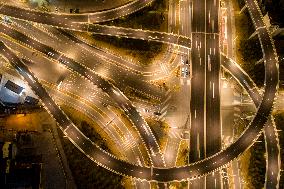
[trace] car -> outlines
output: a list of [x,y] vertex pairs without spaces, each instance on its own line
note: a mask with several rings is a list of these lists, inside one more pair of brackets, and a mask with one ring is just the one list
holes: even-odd
[[154,115],[160,116],[162,114],[159,112],[154,112]]
[[189,71],[188,67],[182,67],[181,70],[181,75],[184,79],[185,78],[189,75]]

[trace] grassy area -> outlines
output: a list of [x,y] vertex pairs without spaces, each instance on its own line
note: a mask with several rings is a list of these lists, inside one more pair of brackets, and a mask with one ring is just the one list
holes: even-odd
[[183,139],[180,143],[178,151],[178,158],[177,156],[176,166],[182,166],[188,164],[189,147],[189,145],[188,141],[184,140]]
[[[258,140],[252,147],[242,154],[239,160],[240,162],[240,171],[242,179],[244,179],[244,188],[250,189],[254,189],[263,188],[265,180],[266,165],[265,156],[265,144],[263,136],[260,136]],[[236,134],[239,135],[243,132],[249,123],[247,119],[243,124],[237,123]]]
[[262,142],[259,142],[255,143],[252,147],[241,156],[240,161],[240,166],[242,178],[245,180],[244,187],[247,188],[252,189],[256,189],[263,188],[265,181],[266,164],[265,155],[265,144],[262,136],[261,139],[258,140]]
[[115,20],[103,23],[103,24],[110,25],[125,27],[139,29],[155,30],[160,31],[166,31],[167,25],[167,13],[168,9],[167,2],[166,0],[155,0],[152,4],[136,12],[125,17],[120,18]]
[[180,182],[174,182],[170,183],[170,187],[168,188],[173,189],[184,189],[188,188],[188,182],[187,181],[184,181]]
[[167,140],[167,136],[166,138],[169,129],[169,125],[165,122],[155,120],[151,118],[147,118],[146,121],[150,127],[153,132],[154,136],[158,139],[157,140],[162,152],[164,152],[166,145]]
[[[116,26],[129,28],[142,29],[157,31],[167,31],[167,11],[168,6],[167,5],[166,0],[155,0],[151,5],[144,8],[134,13],[122,18],[116,19],[116,20],[103,23],[103,24]],[[153,42],[135,39],[121,38],[106,36],[98,35],[94,34],[93,37],[96,41],[99,41],[103,43],[110,44],[119,50],[126,52],[126,54],[131,56],[139,61],[136,62],[143,66],[147,66],[150,65],[155,57],[166,49],[166,45],[158,42]]]
[[[258,41],[257,34],[254,38],[249,39],[252,34],[253,34],[255,30],[251,19],[249,14],[247,10],[241,14],[237,14],[235,15],[236,31],[237,41],[236,39],[237,57],[238,57],[237,61],[241,66],[251,77],[258,86],[263,86],[264,78],[264,63],[256,64],[257,60],[258,61],[263,57],[259,40]],[[242,0],[239,0],[239,6],[242,7]]]
[[251,181],[251,176],[249,174],[249,163],[248,163],[251,156],[251,153],[249,149],[248,151],[244,152],[241,156],[239,160],[240,166],[240,174],[242,179],[244,179],[244,188],[250,189],[248,188],[253,188],[253,186],[251,184],[250,179]]
[[257,140],[261,142],[259,142],[255,143],[251,148],[251,157],[249,163],[249,174],[251,178],[251,183],[256,189],[261,188],[263,188],[265,181],[266,164],[265,153],[265,146],[264,137],[262,136]]
[[[284,111],[282,110],[283,111],[278,111],[274,114],[275,118],[275,120],[276,126],[278,130],[282,130],[279,132],[278,132],[280,144],[280,156],[282,160],[281,161],[281,168],[283,171],[284,163],[284,159],[283,161],[284,153]],[[280,177],[279,188],[284,188],[284,175],[282,170],[282,173]]]
[[[59,132],[63,147],[67,157],[69,165],[75,180],[78,189],[97,188],[95,189],[104,188],[124,188],[123,184],[125,183],[125,179],[123,182],[123,177],[113,173],[97,165],[89,159],[74,146],[70,141],[63,137],[62,132]],[[106,137],[102,132],[98,130],[99,126],[86,116],[78,111],[74,109],[69,107],[63,106],[62,108],[65,112],[70,118],[78,127],[81,131],[95,143],[105,150],[113,153],[114,155],[121,156],[115,149],[115,145],[106,140],[107,136]]]
[[121,189],[125,187],[122,186],[122,176],[117,175],[99,166],[93,162],[89,159],[82,153],[68,140],[63,138],[62,134],[61,136],[62,144],[68,160],[69,166],[71,170],[76,183],[78,189],[87,189],[92,188],[101,189],[106,188],[108,187]]
[[283,28],[284,24],[284,19],[283,21],[284,13],[284,6],[283,1],[279,0],[271,0],[269,1],[260,1],[262,6],[261,8],[262,12],[268,12],[271,19],[272,24],[276,24]]
[[93,37],[96,41],[99,41],[108,44],[108,48],[110,44],[111,45],[121,51],[123,51],[128,55],[133,57],[133,58],[138,60],[137,62],[142,66],[147,66],[151,64],[153,59],[160,53],[164,51],[166,49],[166,45],[158,42],[148,41],[136,39],[124,38],[120,38],[113,36],[108,36],[98,35],[94,34]]

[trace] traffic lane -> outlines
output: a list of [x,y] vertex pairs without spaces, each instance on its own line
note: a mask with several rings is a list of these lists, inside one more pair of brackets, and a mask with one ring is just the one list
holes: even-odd
[[205,48],[203,48],[205,45],[205,35],[201,33],[193,33],[192,36],[193,45],[192,52],[192,60],[191,67],[192,71],[191,86],[191,98],[190,102],[191,118],[191,125],[190,132],[191,130],[190,143],[190,162],[194,162],[201,159],[205,157],[204,146],[204,106],[205,100],[204,102],[205,88]]
[[219,43],[219,36],[214,34],[206,34],[206,156],[210,156],[217,152],[221,149],[221,137],[220,108],[220,66]]
[[[243,135],[234,143],[225,150],[210,158],[205,160],[206,161],[199,162],[188,167],[183,167],[178,169],[185,170],[180,173],[176,179],[184,179],[182,178],[190,173],[190,171],[185,171],[189,168],[195,167],[191,172],[192,176],[203,175],[201,174],[209,170],[215,170],[222,165],[236,157],[240,154],[254,142],[255,138],[261,130],[262,126],[261,125],[266,122],[268,116],[270,112],[271,107],[268,107],[273,104],[269,99],[268,102],[260,105],[259,110],[251,124]],[[173,169],[168,169],[162,174],[157,173],[156,171],[161,172],[159,171],[165,169],[153,169],[155,177],[159,176],[160,179],[165,179],[165,176],[170,174],[168,171],[173,172]],[[273,91],[277,85],[277,81],[272,82],[268,78],[267,89]],[[269,92],[265,92],[263,98],[265,102],[267,101],[267,98],[272,98],[269,95]],[[266,72],[267,76],[270,76],[272,72],[267,71]],[[169,177],[166,178],[174,178],[173,180],[176,180],[173,176]],[[274,74],[272,76],[267,78],[278,76]],[[194,169],[198,171],[193,174]],[[271,63],[276,63],[272,61]],[[270,68],[275,68],[274,66]],[[271,96],[275,94],[270,94]]]
[[204,0],[194,0],[192,3],[192,12],[193,10],[192,19],[192,32],[204,32],[206,31],[205,28],[206,5],[206,1]]
[[221,60],[222,66],[226,69],[232,74],[234,78],[236,78],[238,82],[242,85],[249,94],[257,107],[258,107],[261,101],[261,97],[258,91],[257,87],[251,79],[246,73],[244,70],[242,70],[240,66],[235,62],[231,59],[229,59],[223,54],[222,53]]
[[[151,155],[153,159],[158,159],[161,155],[160,149],[158,144],[151,130],[146,122],[140,115],[138,111],[132,106],[130,101],[123,94],[123,93],[116,88],[113,88],[111,84],[107,81],[103,79],[99,76],[95,74],[90,70],[78,63],[49,47],[21,34],[21,33],[11,29],[7,27],[3,27],[2,33],[7,31],[15,37],[19,38],[19,36],[21,40],[26,40],[27,44],[37,50],[43,53],[49,57],[59,62],[66,67],[72,71],[76,72],[83,76],[94,84],[100,88],[115,100],[118,105],[125,111],[126,115],[131,116],[129,117],[136,127],[142,137],[142,141],[144,141],[144,143],[151,151],[150,155]],[[163,159],[155,160],[155,162],[161,161],[157,166],[163,165]]]
[[65,134],[68,138],[78,149],[92,160],[101,166],[107,169],[120,174],[123,175],[132,175],[137,178],[146,178],[150,179],[149,174],[149,168],[142,168],[142,167],[131,164],[118,159],[112,155],[102,150],[91,141],[83,135],[79,129],[73,125],[67,128],[64,132]]
[[263,22],[263,17],[258,5],[257,5],[255,1],[247,0],[245,0],[248,10],[249,8],[249,12],[251,16],[251,17],[256,29],[261,27],[265,27],[264,20]]
[[78,31],[91,32],[98,34],[104,35],[108,35],[120,37],[130,38],[153,41],[162,42],[170,44],[174,44],[183,46],[190,49],[190,39],[186,37],[172,34],[170,33],[155,32],[138,30],[123,28],[118,28],[111,26],[102,26],[79,22],[69,22],[67,17],[61,16],[63,15],[53,16],[46,15],[43,13],[39,13],[38,15],[32,12],[30,13],[28,9],[27,12],[22,11],[20,12],[13,10],[13,7],[5,5],[0,9],[0,13],[10,16],[16,19],[26,20],[53,26],[60,28]]
[[183,46],[187,48],[191,48],[191,41],[189,37],[177,35],[175,34],[162,32],[145,30],[137,29],[126,28],[111,26],[93,24],[88,26],[88,32],[91,32],[96,34],[105,35],[115,36],[120,37],[137,39],[161,42],[170,44],[174,44]]
[[28,20],[36,22],[43,22],[46,24],[53,24],[56,22],[60,22],[65,25],[69,24],[73,22],[84,22],[88,23],[89,22],[94,23],[103,22],[111,20],[130,14],[139,10],[150,4],[154,0],[136,0],[116,8],[110,9],[108,10],[95,12],[87,14],[71,14],[43,12],[27,9],[22,8],[11,5],[3,4],[0,12],[4,14],[11,14],[25,20]]
[[143,70],[140,70],[142,67],[138,65],[128,61],[119,56],[112,54],[104,49],[102,49],[96,46],[92,45],[88,43],[82,39],[80,39],[71,33],[61,29],[58,29],[59,32],[66,37],[67,37],[66,39],[70,40],[78,44],[79,44],[90,51],[94,51],[96,54],[101,56],[106,57],[111,60],[123,66],[126,66],[134,70],[141,71]]
[[31,87],[40,98],[49,112],[56,120],[60,124],[59,126],[74,145],[81,151],[91,159],[100,165],[112,171],[127,175],[132,175],[138,178],[150,179],[150,169],[145,167],[145,168],[138,166],[133,165],[129,163],[119,160],[112,155],[102,150],[91,141],[77,128],[73,124],[67,117],[58,107],[52,99],[34,76],[22,62],[18,58],[15,54],[10,51],[2,42],[0,45],[1,47],[0,51],[10,62],[15,68],[25,79]]
[[27,81],[30,85],[32,89],[32,90],[36,90],[43,97],[41,100],[49,110],[59,113],[54,115],[54,120],[55,118],[57,122],[61,124],[64,129],[69,125],[69,121],[66,117],[65,119],[62,113],[61,112],[61,111],[49,95],[39,84],[38,81],[22,62],[20,62],[18,58],[15,54],[11,53],[9,53],[9,49],[3,47],[4,44],[1,41],[1,52],[11,63],[16,69]]
[[0,10],[1,14],[13,17],[16,17],[23,20],[27,20],[35,22],[38,22],[50,25],[66,26],[72,22],[73,19],[73,21],[82,22],[88,22],[88,16],[86,15],[75,15],[77,14],[70,15],[58,14],[43,12],[36,11],[29,9],[25,9],[18,7],[10,5],[4,4],[5,5],[1,4],[3,5]]
[[[273,121],[273,117],[271,115],[271,117],[267,122],[264,128],[265,139],[266,143],[267,159],[267,163],[266,178],[265,187],[268,188],[274,188],[277,186],[278,180],[278,176],[280,172],[280,165],[279,148],[279,144],[277,140],[277,135]],[[261,96],[257,89],[256,85],[253,82],[247,74],[234,62],[223,55],[222,57],[223,59],[222,64],[241,84],[247,90],[253,101],[256,106],[257,107],[258,107],[261,101]]]
[[273,118],[271,115],[271,118],[267,123],[264,129],[266,145],[267,156],[266,177],[265,188],[277,188],[278,182],[279,182],[280,168],[280,162],[281,164],[280,155],[280,148],[278,140],[277,133],[274,122],[273,123]]
[[152,158],[153,162],[161,162],[158,164],[154,166],[162,166],[164,162],[162,158],[161,159],[161,154],[159,146],[154,135],[146,122],[139,113],[136,109],[121,91],[116,88],[115,88],[109,83],[93,73],[93,72],[87,69],[79,64],[68,58],[64,56],[60,56],[59,60],[57,60],[63,64],[63,65],[68,66],[68,67],[82,75],[100,88],[110,96],[110,98],[114,99],[115,101],[123,110],[130,119],[135,126],[139,133],[142,137],[142,141],[144,141],[144,143],[150,151],[150,154]]
[[[194,166],[198,165],[199,168],[194,169],[199,171],[194,174],[203,175],[203,171],[204,172],[209,169],[217,170],[217,167],[223,164],[224,165],[229,162],[236,157],[237,157],[244,151],[248,148],[255,142],[257,138],[260,134],[261,130],[268,119],[272,108],[278,82],[278,75],[277,60],[275,56],[275,60],[267,63],[273,65],[269,66],[266,66],[265,75],[266,73],[266,83],[265,90],[262,101],[258,108],[258,110],[254,118],[245,131],[239,138],[239,139],[227,148],[216,155],[210,157],[203,161],[194,164]],[[181,171],[179,175],[175,175],[180,179],[186,175],[190,176],[190,172]],[[166,177],[171,178],[168,174],[167,176],[166,173],[159,172],[158,175],[163,174],[162,178]]]
[[126,4],[117,8],[112,9],[104,11],[92,13],[89,14],[89,22],[94,23],[103,22],[115,19],[135,12],[143,8],[153,2],[153,0],[136,0],[138,1],[133,1]]
[[206,1],[206,32],[209,33],[219,33],[219,1],[215,0],[209,0],[211,1]]
[[[62,91],[58,91],[56,88],[48,87],[49,93],[56,99],[57,99],[63,103],[73,107],[77,109],[79,111],[81,111],[90,118],[97,123],[104,132],[106,132],[109,137],[109,139],[113,141],[115,143],[122,149],[124,149],[124,146],[127,145],[129,139],[130,140],[136,141],[138,139],[134,139],[132,134],[124,124],[118,119],[113,120],[113,124],[110,126],[105,125],[108,124],[111,120],[112,119],[108,116],[114,116],[112,111],[111,113],[109,109],[108,109],[104,107],[98,107],[101,103],[96,103],[95,105],[109,117],[106,117],[101,114],[88,104],[81,101],[79,101],[83,99],[77,99],[70,96]],[[132,163],[136,162],[137,161],[133,158],[141,154],[137,153],[133,153],[133,148],[138,148],[137,144],[135,141],[135,146],[125,150],[126,154],[128,154],[128,158]],[[119,128],[119,131],[116,129]]]
[[[221,122],[220,117],[221,119],[220,102],[220,66],[219,43],[219,35],[212,33],[207,33],[206,36],[206,96],[206,157],[213,155],[221,150],[222,134]],[[212,188],[221,188],[221,178],[220,171],[215,172],[206,176],[206,184]],[[207,1],[206,6],[207,4],[213,1]],[[212,32],[210,31],[207,26],[208,31]],[[214,25],[214,20],[212,24]]]
[[[91,68],[93,68],[95,72],[101,73],[100,70],[106,70],[106,75],[102,75],[108,78],[111,76],[115,79],[116,84],[121,88],[125,88],[129,86],[136,88],[141,91],[145,92],[151,95],[156,98],[162,98],[163,94],[159,88],[155,86],[146,84],[146,83],[137,79],[136,73],[129,72],[129,69],[122,69],[120,66],[114,67],[112,62],[109,59],[119,62],[122,61],[121,57],[116,56],[104,53],[100,50],[95,49],[96,53],[93,53],[93,51],[84,51],[78,46],[77,50],[72,50],[71,54],[73,55],[75,60],[84,62],[84,64]],[[54,47],[68,54],[69,52],[67,47],[67,49],[55,44],[64,44],[61,37],[61,42],[49,40],[47,43]],[[78,42],[78,39],[71,35],[73,41]],[[121,64],[127,64],[125,59]],[[65,45],[75,45],[70,43],[66,43]],[[42,36],[41,34],[36,36]],[[94,58],[96,59],[94,63]],[[24,30],[26,33],[28,32]],[[48,40],[49,38],[45,39]]]
[[180,24],[179,28],[180,34],[187,36],[188,36],[188,17],[186,13],[188,13],[188,9],[186,8],[188,4],[188,1],[186,0],[184,1],[180,1]]

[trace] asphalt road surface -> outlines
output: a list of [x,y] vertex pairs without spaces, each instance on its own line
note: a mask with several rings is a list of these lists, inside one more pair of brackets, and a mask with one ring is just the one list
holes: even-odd
[[[29,72],[19,59],[8,49],[2,44],[1,52],[12,64],[28,82],[40,97],[48,110],[49,110],[71,141],[84,153],[94,161],[108,169],[120,174],[148,180],[167,181],[176,180],[180,180],[188,178],[195,178],[219,169],[242,153],[254,143],[270,115],[278,84],[278,62],[276,52],[273,45],[273,42],[263,22],[261,13],[255,1],[251,0],[246,2],[255,26],[262,46],[266,70],[265,71],[266,76],[265,91],[261,102],[258,107],[258,111],[249,126],[240,138],[226,149],[211,157],[206,158],[206,159],[184,167],[160,168],[151,167],[151,168],[136,166],[119,160],[111,155],[104,152],[97,147],[81,133],[51,99],[46,91],[41,86],[33,75],[33,74]],[[58,60],[62,63],[66,64],[70,63],[68,59],[59,56]],[[48,53],[50,49],[43,49]],[[102,82],[101,85],[105,83],[106,82]]]
[[[122,17],[135,12],[141,9],[150,4],[154,0],[135,0],[119,7],[107,10],[99,11],[90,13],[74,14],[59,13],[53,12],[42,12],[34,10],[29,9],[25,9],[11,5],[10,5],[3,3],[1,5],[1,9],[9,11],[14,11],[19,13],[23,18],[23,19],[28,20],[28,18],[32,19],[38,17],[42,19],[40,20],[46,20],[50,19],[55,21],[61,21],[63,25],[64,24],[74,22],[80,22],[93,23],[104,22]],[[25,14],[21,13],[25,12]]]

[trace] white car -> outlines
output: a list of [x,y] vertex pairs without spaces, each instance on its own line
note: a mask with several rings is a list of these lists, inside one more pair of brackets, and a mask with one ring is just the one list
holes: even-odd
[[181,77],[185,78],[189,75],[189,71],[188,67],[182,67],[181,70]]

